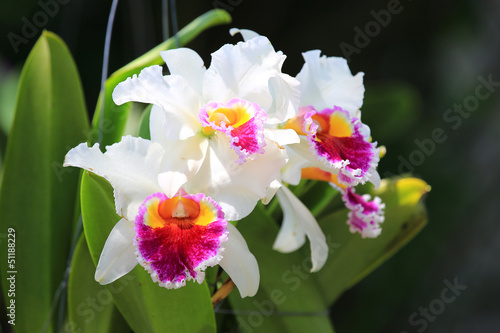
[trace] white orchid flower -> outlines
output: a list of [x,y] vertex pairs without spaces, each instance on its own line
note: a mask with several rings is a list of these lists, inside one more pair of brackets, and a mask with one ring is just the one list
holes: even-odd
[[[289,253],[299,249],[305,243],[306,237],[309,238],[311,250],[311,259],[312,263],[311,272],[319,271],[325,263],[328,256],[328,248],[325,237],[315,218],[304,204],[286,187],[281,187],[280,181],[274,181],[269,188],[266,200],[269,201],[276,192],[284,216],[281,228],[277,237],[273,245],[273,249],[283,253]],[[280,135],[274,141],[281,141],[285,144],[290,144],[288,148],[297,147],[300,149],[299,140],[295,140],[296,132],[293,128],[280,129],[279,123],[273,122],[267,126],[265,130],[268,137],[272,139],[277,132]],[[234,28],[229,32],[233,35],[240,33],[245,41],[248,42],[261,37],[257,33],[251,30]],[[298,169],[296,173],[286,172],[294,176],[298,175],[297,184],[300,180],[300,167],[297,169],[297,165],[301,163],[300,158],[291,158],[281,170]],[[291,157],[296,153],[296,149],[287,149]],[[285,117],[286,120],[291,121],[296,118]],[[308,147],[306,153],[310,153]]]
[[[260,36],[251,40],[233,45],[227,44],[212,54],[211,66],[206,69],[200,56],[192,50],[185,48],[166,51],[161,54],[171,74],[164,76],[160,66],[146,67],[138,76],[134,76],[119,84],[113,92],[113,99],[118,104],[133,101],[153,104],[150,121],[156,130],[150,134],[152,141],[160,142],[175,159],[189,162],[180,171],[195,184],[200,177],[212,179],[211,187],[220,187],[221,177],[232,182],[248,175],[240,169],[236,168],[243,176],[235,175],[235,164],[244,166],[246,170],[254,168],[261,172],[252,174],[258,177],[247,196],[244,192],[249,189],[242,185],[240,194],[234,198],[240,202],[245,194],[248,202],[266,198],[267,189],[273,180],[280,180],[280,170],[287,160],[283,145],[300,142],[298,135],[293,130],[275,129],[266,129],[265,125],[281,123],[296,116],[298,111],[299,91],[298,80],[280,72],[285,56],[280,52],[276,52],[267,38]],[[241,218],[250,212],[236,202],[231,210],[225,209],[226,218],[232,220]],[[233,194],[224,191],[221,195],[228,197]]]
[[284,127],[295,130],[301,137],[301,143],[288,147],[295,152],[290,154],[300,158],[291,162],[290,166],[283,173],[283,180],[294,185],[302,178],[300,174],[304,168],[311,168],[320,169],[335,176],[335,182],[352,187],[370,180],[377,188],[380,184],[380,176],[376,170],[379,160],[379,149],[376,144],[370,142],[370,130],[368,126],[362,123],[360,119],[361,115],[360,108],[363,102],[364,89],[363,82],[363,73],[352,75],[344,58],[320,56],[321,51],[315,50],[303,53],[305,63],[296,78],[301,82],[301,105],[298,116],[288,121]]
[[376,170],[379,160],[379,150],[374,143],[370,142],[370,128],[360,121],[364,92],[363,73],[352,75],[344,58],[320,56],[321,51],[315,50],[303,53],[305,64],[296,78],[301,82],[301,105],[298,116],[286,122],[284,127],[295,130],[301,139],[300,143],[286,147],[290,160],[283,169],[283,180],[296,186],[302,178],[326,181],[342,193],[342,198],[346,206],[350,210],[347,222],[352,233],[358,232],[364,237],[376,238],[381,232],[380,224],[384,221],[383,211],[384,205],[377,196],[371,202],[369,195],[359,195],[355,193],[354,186],[370,181],[377,188],[380,184],[380,176]]
[[[204,181],[200,179],[186,188],[182,181],[188,178],[179,171],[181,162],[166,151],[164,147],[159,143],[143,139],[126,136],[118,143],[108,146],[105,153],[100,152],[98,143],[89,148],[85,142],[70,150],[66,156],[64,165],[83,168],[107,179],[113,187],[116,211],[122,218],[112,230],[106,242],[96,269],[95,279],[102,284],[108,284],[128,273],[138,264],[144,267],[151,275],[154,281],[167,288],[178,288],[185,285],[187,280],[203,281],[206,267],[220,264],[233,280],[242,297],[256,295],[259,283],[259,271],[256,259],[249,251],[245,241],[236,228],[227,221],[223,206],[205,193],[215,190],[205,191],[211,180]],[[230,190],[234,184],[226,184],[226,188]],[[236,188],[242,184],[235,184]]]

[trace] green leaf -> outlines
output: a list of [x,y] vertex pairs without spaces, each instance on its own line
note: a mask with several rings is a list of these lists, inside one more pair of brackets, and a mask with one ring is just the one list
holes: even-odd
[[19,81],[19,74],[18,70],[14,70],[4,74],[0,83],[0,99],[1,103],[0,108],[0,130],[7,134],[9,133],[10,129],[13,119],[15,107],[15,101],[16,93]]
[[[67,47],[55,34],[44,31],[31,52],[21,73],[14,118],[7,147],[0,197],[0,229],[6,233],[9,227],[15,229],[16,250],[15,267],[8,270],[17,271],[15,296],[16,306],[16,332],[40,332],[46,324],[46,332],[52,332],[56,329],[51,318],[51,307],[55,292],[65,272],[75,218],[75,206],[79,177],[77,169],[63,169],[62,164],[68,149],[84,141],[88,123],[83,95],[77,70]],[[2,240],[0,255],[1,263],[7,263],[7,242]],[[6,305],[10,302],[7,292],[7,284],[3,284]],[[3,282],[10,274],[6,268],[1,270]]]
[[[130,329],[120,313],[113,303],[113,298],[112,294],[106,287],[102,286],[94,280],[94,275],[95,267],[89,252],[84,235],[81,235],[74,252],[71,267],[71,272],[68,285],[68,293],[69,321],[73,332],[87,333],[102,332],[128,332]],[[123,292],[116,288],[115,293]]]
[[276,224],[264,211],[262,206],[258,205],[252,214],[238,223],[238,228],[246,240],[250,250],[255,256],[258,262],[261,276],[259,290],[256,296],[242,299],[235,290],[228,297],[237,316],[240,332],[333,332],[333,328],[329,318],[328,305],[325,301],[315,279],[314,275],[309,274],[310,266],[309,252],[306,256],[300,251],[284,254],[272,250],[272,245],[278,233],[278,228]]
[[[105,83],[105,95],[100,94],[93,120],[93,135],[91,141],[95,141],[102,136],[102,147],[119,141],[123,133],[130,108],[131,102],[118,106],[112,101],[112,93],[116,86],[127,78],[135,74],[139,74],[142,69],[148,66],[164,64],[159,52],[177,47],[176,46],[176,38],[172,37],[120,69],[111,75]],[[210,27],[221,24],[226,24],[231,21],[231,17],[226,11],[219,9],[214,9],[202,15],[194,20],[178,32],[178,38],[180,46],[187,44],[202,32]],[[104,118],[100,120],[100,115],[104,106]],[[99,122],[102,121],[102,130],[99,134]]]
[[351,287],[379,266],[412,238],[425,226],[427,219],[426,212],[420,200],[423,194],[429,191],[430,187],[422,180],[414,178],[403,178],[392,180],[383,180],[382,185],[376,193],[385,203],[385,221],[382,225],[382,232],[380,236],[374,239],[362,239],[359,234],[350,233],[347,224],[347,209],[342,209],[318,221],[330,244],[336,244],[322,270],[317,273],[317,279],[327,302],[331,304],[347,289]]
[[[200,285],[189,281],[186,286],[176,290],[168,290],[153,282],[150,275],[139,264],[129,273],[106,287],[114,294],[115,303],[127,322],[134,332],[215,332],[215,320],[209,292],[206,283]],[[93,261],[96,265],[105,242],[110,232],[120,217],[116,215],[113,198],[113,190],[107,181],[91,173],[84,173],[81,189],[82,213],[86,238]],[[113,293],[115,289],[123,289],[121,293]]]

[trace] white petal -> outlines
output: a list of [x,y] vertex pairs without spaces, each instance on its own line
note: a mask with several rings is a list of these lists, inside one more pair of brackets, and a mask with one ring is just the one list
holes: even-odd
[[380,186],[381,184],[381,178],[378,172],[379,171],[374,170],[372,174],[369,179],[369,180],[374,186],[376,191]]
[[298,108],[299,84],[297,80],[281,72],[282,65],[286,57],[280,52],[276,52],[266,37],[260,36],[245,42],[241,42],[236,45],[226,44],[212,55],[212,62],[205,75],[204,88],[204,100],[227,102],[232,98],[239,98],[256,103],[267,112],[270,118],[293,114]]
[[241,165],[237,164],[238,156],[229,146],[226,136],[221,134],[217,134],[211,139],[209,149],[203,165],[197,175],[185,185],[185,189],[190,193],[203,192],[219,203],[226,215],[226,219],[231,221],[238,220],[250,214],[258,201],[266,198],[268,188],[273,181],[280,178],[280,170],[286,162],[286,152],[275,143],[266,139],[265,153],[257,155],[254,160],[248,160]]
[[238,288],[239,291],[242,298],[249,296],[254,296],[257,292],[260,280],[260,275],[257,261],[253,255],[249,250],[245,240],[238,230],[231,223],[227,223],[227,227],[229,231],[228,240],[223,244],[225,248],[222,259],[219,264],[227,273]]
[[202,88],[203,77],[206,70],[202,58],[193,50],[186,48],[180,48],[176,49],[160,52],[161,57],[163,58],[171,74],[182,76],[193,89],[201,94]]
[[174,171],[167,171],[159,174],[158,179],[160,185],[162,189],[162,192],[166,194],[170,198],[174,196],[178,191],[181,187],[183,185],[188,181],[186,174]]
[[118,105],[131,101],[154,104],[160,106],[165,113],[166,119],[166,134],[171,139],[182,139],[193,135],[198,132],[201,126],[197,118],[197,113],[200,107],[199,94],[192,89],[183,77],[176,75],[172,75],[163,77],[161,66],[152,66],[142,70],[139,76],[135,75],[131,78],[118,84],[113,93],[113,99]]
[[266,137],[275,142],[279,145],[282,146],[299,143],[300,139],[296,132],[292,129],[283,129],[265,128],[264,131]]
[[166,130],[168,125],[166,123],[165,114],[163,110],[160,106],[154,105],[151,110],[149,124],[151,141],[155,142],[159,142],[164,147],[168,145],[168,141],[169,142],[173,141],[167,139]]
[[[321,269],[325,262],[328,256],[328,248],[325,236],[314,217],[308,209],[287,187],[283,186],[278,190],[277,195],[284,214],[283,226],[285,230],[280,232],[274,246],[279,250],[284,249],[288,252],[296,250],[303,245],[304,241],[303,233],[306,234],[310,242],[312,266],[311,272],[315,272]],[[297,236],[289,233],[297,232]],[[289,241],[289,244],[285,244],[284,241]]]
[[300,101],[299,81],[285,74],[270,77],[269,82],[269,88],[272,98],[272,104],[267,111],[269,119],[268,118],[268,123],[273,124],[278,124],[286,121],[294,117],[298,114],[298,108]]
[[238,33],[240,33],[245,41],[247,41],[254,38],[261,36],[255,32],[251,30],[245,29],[232,28],[230,31],[231,36],[235,36]]
[[[292,208],[288,206],[288,202],[283,201],[285,200],[278,199],[283,210],[283,215],[284,215],[281,227],[273,245],[273,249],[280,252],[285,253],[289,253],[294,251],[300,248],[305,243],[306,239],[306,235],[304,230],[300,222],[297,217],[293,213]],[[278,198],[281,196],[278,193]]]
[[261,199],[262,203],[266,205],[269,203],[276,193],[277,191],[282,185],[280,180],[276,179],[277,180],[273,180],[268,188],[267,187],[266,195],[265,197]]
[[[178,174],[178,176],[173,183],[168,181],[168,175],[164,176],[160,175],[160,184],[168,196],[170,186],[180,186],[197,173],[202,164],[205,157],[208,146],[208,139],[200,134],[188,138],[183,140],[169,140],[165,135],[165,131],[163,125],[165,122],[165,117],[163,112],[160,107],[153,106],[150,118],[150,125],[151,141],[160,143],[170,158],[164,158],[161,168],[162,172],[172,172]],[[184,176],[184,180],[180,179]]]
[[351,116],[355,116],[358,110],[362,106],[364,93],[363,78],[364,73],[359,73],[353,76],[345,59],[337,57],[332,57],[320,56],[321,50],[314,50],[303,53],[305,63],[296,78],[301,82],[301,106],[312,105],[316,110],[320,111],[326,108],[333,108],[333,106],[338,106],[349,111]]
[[282,170],[282,178],[284,182],[294,185],[298,185],[301,179],[301,170],[307,167],[311,167],[316,164],[318,164],[311,152],[307,140],[301,137],[300,143],[286,146],[287,154],[289,159],[287,163]]
[[104,285],[112,282],[130,272],[138,263],[135,253],[135,248],[133,244],[133,240],[135,235],[134,227],[134,223],[125,219],[121,219],[112,230],[106,241],[97,266],[95,274],[95,280]]
[[134,220],[140,206],[147,196],[153,193],[161,191],[158,181],[158,175],[164,154],[165,153],[161,145],[144,139],[125,136],[120,142],[107,147],[106,154],[101,152],[97,143],[92,148],[83,143],[69,151],[66,156],[64,166],[76,166],[92,172],[108,180],[114,188],[115,203],[117,214],[130,220]]

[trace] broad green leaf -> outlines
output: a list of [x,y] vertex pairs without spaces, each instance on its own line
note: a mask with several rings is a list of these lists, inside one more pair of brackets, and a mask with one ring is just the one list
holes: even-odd
[[[133,331],[138,333],[143,332],[215,332],[215,320],[210,297],[207,285],[188,282],[185,287],[175,290],[168,290],[159,286],[152,281],[151,277],[139,264],[129,273],[107,286],[113,295],[116,305]],[[110,232],[119,218],[115,212],[112,188],[107,181],[91,173],[84,173],[81,189],[82,212],[85,234],[92,259],[96,266],[105,242]],[[124,290],[122,292],[112,293],[117,289]]]
[[422,101],[418,91],[414,87],[407,83],[403,82],[384,82],[377,84],[373,84],[368,87],[365,92],[364,101],[362,109],[362,121],[370,126],[374,141],[378,141],[381,144],[387,144],[402,137],[406,132],[417,120],[422,111]]
[[[67,150],[86,140],[85,135],[88,125],[85,106],[78,73],[68,49],[59,37],[49,32],[43,32],[27,59],[20,78],[14,119],[8,143],[0,194],[0,228],[4,233],[10,228],[15,229],[16,249],[15,267],[8,268],[16,272],[16,332],[40,332],[46,325],[46,332],[52,332],[56,329],[51,318],[51,308],[55,292],[64,274],[72,237],[79,176],[78,170],[63,169],[62,164]],[[7,241],[2,239],[0,258],[2,263],[7,263]],[[7,269],[1,269],[2,282],[10,275]],[[4,284],[5,303],[11,302],[6,293],[8,287]]]
[[0,130],[7,134],[9,133],[11,125],[13,120],[15,105],[15,101],[16,93],[19,81],[19,77],[20,73],[16,70],[13,70],[4,74],[0,83]]
[[[68,297],[69,321],[73,332],[87,333],[104,332],[129,332],[130,329],[120,313],[113,303],[113,297],[111,291],[94,280],[94,275],[95,267],[89,252],[84,235],[81,235],[74,252],[68,286]],[[118,289],[113,292],[122,292]]]
[[241,299],[240,295],[234,290],[228,297],[238,319],[239,328],[241,332],[333,332],[333,328],[329,320],[328,305],[325,301],[315,279],[315,275],[309,274],[310,266],[309,252],[306,256],[300,251],[284,254],[272,250],[272,245],[278,233],[278,226],[265,212],[260,204],[249,216],[238,223],[238,228],[245,238],[251,251],[255,256],[259,264],[261,278],[258,294],[254,297]]
[[[119,141],[123,133],[130,108],[131,102],[118,106],[112,101],[112,93],[115,87],[121,82],[135,74],[139,74],[142,69],[148,66],[164,64],[159,52],[177,47],[176,46],[176,38],[172,37],[120,69],[111,75],[107,80],[105,84],[105,95],[100,94],[93,120],[93,130],[92,141],[97,141],[98,138],[102,137],[102,147]],[[187,44],[202,32],[210,27],[221,24],[226,24],[231,21],[231,17],[226,11],[219,9],[214,9],[202,15],[194,20],[178,32],[177,36],[180,46]],[[104,118],[99,120],[104,106]],[[99,134],[100,122],[102,123],[102,129]]]
[[323,269],[317,273],[317,279],[327,302],[331,304],[345,291],[379,266],[412,238],[424,227],[427,220],[426,213],[420,200],[423,194],[429,191],[429,187],[424,181],[414,178],[403,178],[394,180],[383,180],[382,185],[376,193],[386,205],[385,212],[385,221],[382,225],[382,234],[375,239],[363,239],[357,234],[351,234],[346,224],[347,218],[347,210],[343,209],[323,218],[319,221],[320,225],[328,239],[329,243],[336,245]]

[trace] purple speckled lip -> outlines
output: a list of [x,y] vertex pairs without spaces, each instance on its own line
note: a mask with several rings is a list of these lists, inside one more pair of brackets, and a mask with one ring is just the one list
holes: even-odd
[[[267,115],[256,103],[252,103],[244,100],[235,98],[224,104],[222,103],[210,102],[201,109],[199,113],[199,119],[203,127],[212,129],[223,133],[229,138],[231,147],[235,150],[239,157],[238,163],[242,165],[252,154],[263,153],[265,144],[264,135],[264,124],[267,119]],[[219,123],[210,120],[210,115],[219,109],[226,109],[233,110],[239,115],[242,109],[245,115],[249,117],[248,121],[241,124],[228,124],[223,121]]]
[[[227,224],[220,206],[210,198],[200,193],[195,195],[183,194],[170,199],[164,193],[154,193],[144,201],[135,220],[135,227],[136,235],[134,242],[139,263],[150,273],[154,281],[167,288],[178,288],[184,285],[187,280],[195,280],[201,283],[204,279],[204,271],[207,266],[215,266],[222,258],[223,247],[220,245],[227,240]],[[193,207],[199,207],[198,211],[182,208],[182,217],[175,217],[175,210],[171,212],[169,216],[165,216],[165,211],[160,209],[161,205],[166,203],[170,200],[181,201]]]

